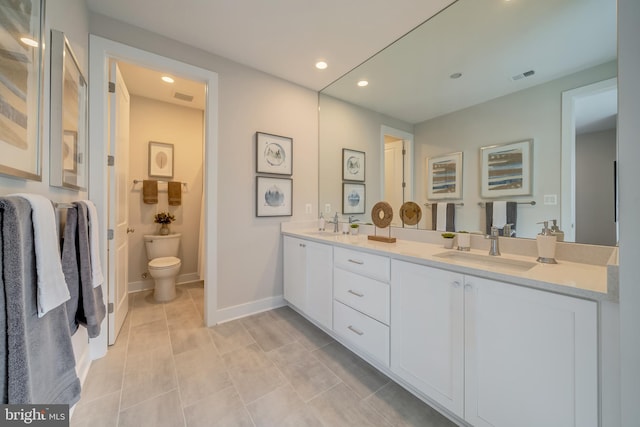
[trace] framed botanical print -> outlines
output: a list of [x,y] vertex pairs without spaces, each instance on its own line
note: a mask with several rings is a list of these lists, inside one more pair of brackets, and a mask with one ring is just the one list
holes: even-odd
[[173,178],[174,174],[174,144],[159,142],[149,141],[149,156],[148,161],[149,173],[149,177],[162,178]]

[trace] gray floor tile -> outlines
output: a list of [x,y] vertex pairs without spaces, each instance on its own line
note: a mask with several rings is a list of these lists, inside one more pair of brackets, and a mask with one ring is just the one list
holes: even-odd
[[210,396],[190,406],[184,408],[184,413],[188,427],[211,427],[215,426],[228,427],[254,427],[251,419],[240,397],[234,387],[229,387]]
[[166,320],[159,320],[137,326],[132,326],[129,333],[129,343],[127,349],[128,356],[139,353],[159,348],[170,348],[170,341],[167,324]]
[[363,400],[352,390],[342,383],[327,391],[309,402],[309,406],[313,409],[315,416],[321,420],[326,426],[338,427],[342,426],[347,427],[358,426],[362,427],[369,426],[391,426],[375,412],[375,410]]
[[170,349],[153,349],[149,351],[129,356],[126,365],[122,392],[121,407],[126,408],[158,395],[165,393],[177,387],[174,362]]
[[222,354],[231,352],[255,343],[256,342],[239,320],[235,320],[217,325],[209,329],[209,332],[218,351]]
[[248,331],[263,351],[267,352],[281,347],[294,341],[294,338],[290,335],[281,327],[280,322],[270,321],[265,321],[265,322],[248,328]]
[[312,354],[330,369],[345,383],[356,392],[360,398],[365,398],[374,393],[391,380],[383,374],[353,353],[338,343],[335,342],[313,351]]
[[239,319],[245,328],[250,329],[257,327],[266,323],[273,322],[277,322],[279,319],[269,311],[265,311],[257,314]]
[[273,427],[282,425],[288,417],[301,411],[306,410],[306,405],[299,397],[290,385],[286,385],[277,389],[246,406],[256,427]]
[[213,346],[211,343],[209,346],[185,352],[175,356],[176,369],[181,396],[183,406],[188,406],[202,399],[231,386],[232,384],[224,363]]
[[392,425],[400,427],[418,426],[425,427],[455,427],[456,425],[448,419],[413,395],[395,383],[391,382],[385,386],[373,395],[365,400]]
[[296,342],[282,347],[267,354],[270,359],[275,363],[303,401],[307,402],[314,397],[338,384],[340,380],[338,377],[298,342]]
[[[170,328],[169,332],[173,353],[177,355],[187,351],[199,348],[209,347],[212,343],[212,340],[207,330],[203,326],[195,327],[191,327],[182,325],[184,327],[178,327]],[[214,347],[210,347],[212,352],[217,353],[217,351]]]
[[307,349],[312,350],[322,347],[335,341],[330,336],[301,316],[294,312],[294,315],[288,318],[282,319],[278,324],[281,329],[282,329],[299,342]]
[[118,425],[121,427],[179,427],[185,425],[184,417],[180,403],[180,399],[177,390],[169,392],[145,401],[140,404],[127,409],[121,412]]
[[129,314],[132,328],[133,327],[160,320],[164,321],[165,317],[164,308],[160,305],[154,305],[156,306],[149,305],[132,310]]
[[70,427],[115,427],[117,424],[120,400],[120,391],[109,394],[85,404],[80,404],[75,408],[73,416],[70,423]]
[[126,347],[109,350],[106,356],[93,362],[91,365],[88,375],[82,388],[81,401],[80,403],[89,402],[95,399],[120,390],[122,387],[126,355]]

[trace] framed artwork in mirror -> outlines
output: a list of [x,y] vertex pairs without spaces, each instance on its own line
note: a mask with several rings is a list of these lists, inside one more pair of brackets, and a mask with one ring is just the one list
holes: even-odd
[[55,30],[51,30],[51,71],[50,156],[50,185],[79,191],[87,189],[88,175],[87,155],[88,151],[88,89],[86,81],[68,40],[62,32]]
[[427,173],[427,198],[436,200],[445,199],[458,199],[462,198],[463,167],[463,152],[457,152],[447,155],[428,158],[426,167]]
[[351,183],[344,182],[343,185],[343,197],[342,210],[343,214],[365,214],[365,184]]
[[44,38],[44,0],[4,1],[0,7],[0,51],[2,55],[0,62],[0,151],[2,155],[0,159],[0,174],[20,178],[41,181],[42,135],[44,56],[45,47]]
[[365,152],[364,152],[343,148],[343,158],[342,156],[343,170],[342,177],[344,181],[350,181],[365,182]]
[[532,153],[533,139],[501,145],[486,146],[481,148],[481,197],[486,198],[496,198],[509,196],[532,195],[532,165],[533,157]]
[[292,176],[292,145],[293,139],[288,137],[281,136],[260,132],[256,132],[256,173],[262,173]]
[[174,144],[159,142],[149,141],[149,157],[148,161],[149,177],[160,178],[173,178],[174,174]]
[[279,178],[258,176],[256,182],[256,217],[263,217],[292,216],[292,178]]

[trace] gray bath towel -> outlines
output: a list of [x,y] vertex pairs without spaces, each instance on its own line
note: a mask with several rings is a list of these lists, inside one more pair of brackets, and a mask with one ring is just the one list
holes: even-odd
[[[512,224],[511,229],[511,235],[505,237],[516,237],[517,215],[517,202],[506,202],[506,216],[508,224]],[[486,227],[486,234],[489,235],[493,221],[493,202],[487,202],[485,205],[486,219],[485,223]],[[499,235],[503,236],[503,231],[501,228],[499,231]]]
[[70,329],[74,334],[80,323],[86,327],[90,338],[96,338],[100,333],[101,323],[106,314],[102,291],[102,286],[93,287],[89,237],[89,226],[87,216],[87,209],[85,203],[74,203],[75,207],[68,209],[66,222],[62,255],[62,264],[71,297],[67,304],[67,309]]
[[7,389],[5,403],[66,404],[72,405],[80,399],[80,383],[75,370],[75,361],[67,319],[66,308],[64,304],[52,309],[39,319],[37,312],[37,282],[34,251],[33,226],[31,218],[31,205],[25,200],[18,197],[0,197],[1,231],[2,258],[1,262],[6,321],[6,359],[1,363],[6,363],[4,383]]

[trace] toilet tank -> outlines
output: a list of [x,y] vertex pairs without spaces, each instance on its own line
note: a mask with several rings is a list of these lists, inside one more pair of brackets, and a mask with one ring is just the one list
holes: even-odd
[[149,260],[162,257],[177,257],[180,243],[181,233],[176,234],[162,235],[144,235],[144,239],[147,256]]

